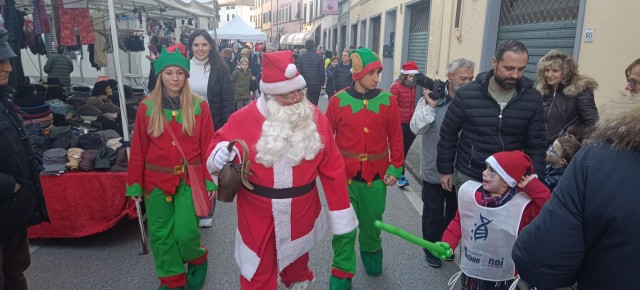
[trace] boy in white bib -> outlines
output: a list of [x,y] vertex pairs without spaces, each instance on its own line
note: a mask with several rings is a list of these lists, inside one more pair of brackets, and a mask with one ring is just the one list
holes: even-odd
[[498,152],[486,159],[487,168],[483,173],[483,182],[469,181],[463,184],[458,193],[458,211],[443,235],[442,241],[448,243],[453,250],[460,244],[462,279],[462,289],[470,290],[499,289],[508,289],[518,276],[511,254],[512,249],[519,232],[537,216],[545,202],[550,198],[550,190],[534,175],[525,176],[528,169],[533,170],[531,159],[521,151]]

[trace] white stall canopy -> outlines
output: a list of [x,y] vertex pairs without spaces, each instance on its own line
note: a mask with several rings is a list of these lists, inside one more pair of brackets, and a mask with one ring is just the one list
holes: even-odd
[[[235,17],[228,23],[224,26],[216,30],[218,39],[224,39],[237,40],[245,42],[256,42],[260,41],[262,42],[267,41],[267,35],[260,31],[253,28],[239,17],[240,16],[235,15]],[[214,31],[208,32],[213,36]]]

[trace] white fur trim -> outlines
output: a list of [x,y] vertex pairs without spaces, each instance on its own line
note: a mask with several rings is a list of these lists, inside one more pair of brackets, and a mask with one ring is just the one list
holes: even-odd
[[274,182],[274,188],[278,189],[285,188],[289,188],[293,186],[293,170],[291,166],[286,164],[283,160],[278,160],[273,164]]
[[285,77],[287,77],[289,79],[293,78],[298,72],[297,68],[295,64],[289,63],[285,71]]
[[490,156],[490,157],[486,159],[486,161],[503,179],[510,187],[514,187],[517,185],[517,181],[512,178],[503,168],[494,157],[495,156]]
[[403,74],[419,74],[419,71],[417,70],[402,70],[402,68],[400,72]]
[[281,94],[287,93],[296,90],[304,88],[306,86],[306,82],[302,76],[299,75],[284,81],[272,83],[265,83],[263,79],[260,82],[260,88],[261,92],[272,95]]
[[263,117],[267,118],[268,114],[267,104],[268,100],[266,94],[265,96],[264,92],[261,92],[261,95],[259,99],[258,97],[257,103],[256,103],[258,111],[263,115]]
[[234,255],[236,262],[240,269],[241,273],[247,280],[251,281],[253,276],[257,270],[261,260],[259,256],[254,252],[243,242],[242,238],[238,229],[236,227],[236,235],[235,244]]
[[342,210],[333,211],[329,211],[329,221],[331,229],[333,235],[340,235],[348,233],[354,230],[358,225],[358,220],[355,214],[354,208],[350,204],[350,207]]
[[279,271],[281,271],[304,254],[309,252],[314,246],[322,241],[324,235],[327,231],[328,227],[324,210],[321,209],[320,213],[314,223],[313,229],[306,235],[295,240],[291,240],[291,205],[292,199],[272,199],[272,208],[274,220],[277,258]]
[[[222,169],[219,169],[215,168],[214,163],[214,158],[216,154],[222,147],[226,147],[231,142],[225,141],[220,141],[222,142],[218,143],[212,152],[207,159],[206,164],[208,170],[210,174],[216,174]],[[232,150],[236,152],[236,156],[240,159],[240,162],[242,162],[241,157],[242,156],[237,148],[234,146]]]

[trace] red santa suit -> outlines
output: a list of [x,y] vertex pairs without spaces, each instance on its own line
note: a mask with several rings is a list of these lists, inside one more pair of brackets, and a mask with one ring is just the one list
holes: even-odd
[[[259,187],[273,189],[286,196],[289,189],[306,186],[311,189],[292,197],[270,198],[253,193],[244,188],[239,191],[237,198],[238,226],[235,247],[235,258],[243,277],[250,282],[257,279],[267,281],[262,285],[241,282],[242,288],[275,289],[275,281],[265,276],[273,276],[276,262],[278,271],[285,283],[289,282],[282,272],[288,266],[301,262],[307,270],[308,253],[322,238],[327,229],[326,217],[322,209],[315,180],[319,175],[325,194],[329,210],[329,225],[334,235],[346,234],[356,229],[358,223],[349,201],[345,176],[343,158],[333,139],[333,134],[327,118],[315,107],[314,118],[323,146],[313,160],[302,160],[299,165],[292,166],[282,162],[275,162],[272,167],[267,167],[257,162],[255,146],[260,138],[263,124],[267,117],[266,99],[262,97],[233,114],[225,125],[217,131],[210,147],[211,157],[232,139],[242,139],[249,145],[252,176],[248,177],[250,182]],[[240,153],[242,148],[234,148]],[[210,159],[207,164],[211,169]],[[274,238],[275,248],[271,243]],[[308,280],[313,278],[312,273]],[[275,261],[269,261],[274,257]]]

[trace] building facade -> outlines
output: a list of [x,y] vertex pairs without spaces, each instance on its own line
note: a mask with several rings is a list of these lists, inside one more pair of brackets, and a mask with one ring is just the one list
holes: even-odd
[[219,18],[218,27],[222,27],[232,20],[235,17],[240,17],[253,28],[257,28],[256,23],[257,13],[255,12],[256,8],[255,1],[251,0],[225,0],[223,1],[219,1]]

